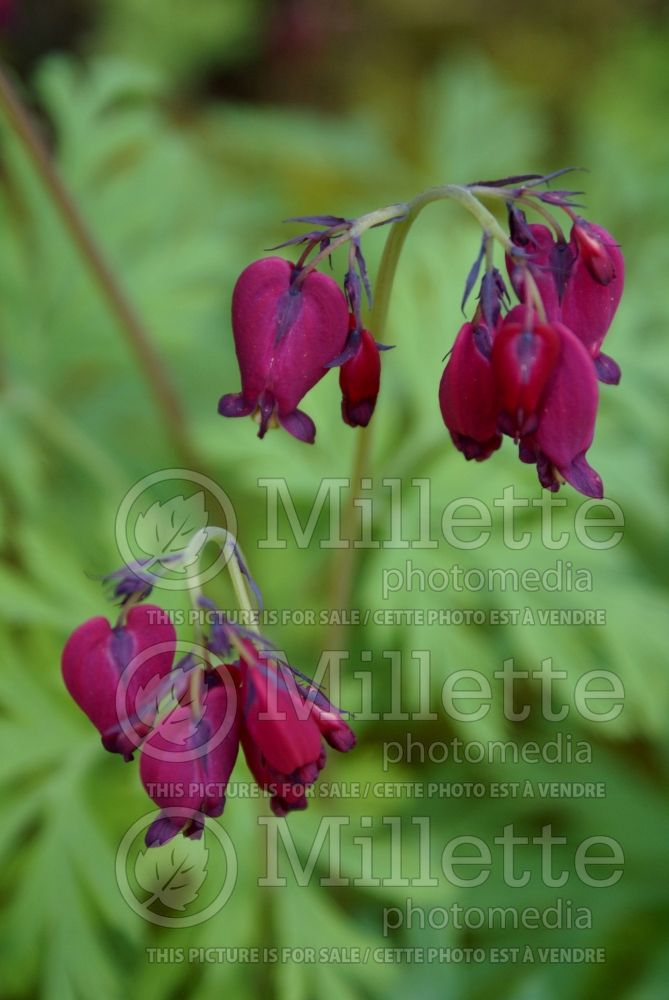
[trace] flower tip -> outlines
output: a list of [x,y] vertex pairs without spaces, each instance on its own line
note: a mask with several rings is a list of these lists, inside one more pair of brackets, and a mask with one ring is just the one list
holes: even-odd
[[166,817],[161,814],[148,828],[145,835],[145,843],[147,847],[159,847],[173,839],[182,830],[182,824],[170,817]]
[[314,422],[304,411],[296,410],[278,418],[280,425],[298,440],[310,444],[314,444],[316,433],[316,428]]
[[218,404],[218,413],[223,416],[228,417],[238,417],[247,416],[253,411],[254,406],[246,402],[242,393],[230,393],[221,397]]
[[366,427],[369,423],[373,414],[376,400],[364,400],[356,404],[349,404],[346,399],[342,399],[342,417],[345,423],[352,427]]
[[583,495],[598,499],[602,499],[604,495],[603,483],[600,476],[586,461],[584,453],[575,458],[569,467],[560,469],[560,473],[568,483]]

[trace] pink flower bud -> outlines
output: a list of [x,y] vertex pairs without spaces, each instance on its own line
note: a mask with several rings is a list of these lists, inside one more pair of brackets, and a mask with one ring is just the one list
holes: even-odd
[[380,386],[381,363],[379,350],[373,337],[367,330],[363,328],[357,352],[341,366],[339,378],[342,395],[342,417],[349,426],[367,426],[373,413]]

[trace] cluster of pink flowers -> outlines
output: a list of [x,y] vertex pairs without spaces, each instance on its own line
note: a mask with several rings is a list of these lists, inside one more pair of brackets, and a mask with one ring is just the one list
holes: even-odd
[[598,401],[598,380],[616,385],[621,375],[616,363],[600,351],[623,292],[624,267],[622,253],[612,237],[602,228],[579,218],[574,221],[568,243],[555,238],[546,225],[527,224],[521,212],[511,211],[511,234],[515,252],[506,258],[509,277],[520,302],[503,314],[503,283],[498,282],[491,302],[481,302],[472,321],[464,324],[458,334],[440,383],[439,399],[442,416],[457,448],[469,459],[485,460],[500,446],[504,433],[518,442],[520,460],[536,464],[540,483],[553,491],[565,480],[584,495],[602,497],[602,481],[584,457],[593,440]]
[[[124,610],[115,628],[102,616],[82,623],[69,638],[62,654],[62,674],[69,693],[100,733],[104,748],[129,760],[139,751],[141,781],[161,812],[145,834],[148,846],[162,845],[180,832],[189,837],[200,837],[206,817],[220,816],[225,806],[225,791],[241,745],[248,766],[257,784],[271,795],[271,808],[278,817],[307,806],[307,790],[316,780],[327,759],[322,740],[338,751],[349,751],[356,743],[352,730],[318,687],[277,657],[260,635],[229,622],[223,612],[215,612],[201,662],[191,653],[174,662],[179,640],[166,612],[154,604],[137,604]],[[161,705],[172,702],[161,714]]]
[[[598,401],[598,381],[616,385],[621,375],[617,364],[600,350],[623,293],[624,261],[618,244],[606,230],[574,214],[569,192],[544,192],[522,187],[509,190],[508,278],[519,303],[513,306],[503,277],[492,264],[491,233],[485,232],[481,252],[467,280],[465,300],[476,282],[483,259],[487,260],[474,317],[459,330],[439,386],[440,413],[455,445],[468,459],[485,460],[499,447],[505,434],[518,443],[521,461],[536,464],[541,485],[555,491],[564,480],[586,495],[602,497],[602,481],[584,457],[593,440]],[[315,265],[353,224],[333,216],[309,217],[323,228],[286,242],[306,242],[308,248],[296,264],[275,256],[250,263],[238,279],[232,298],[232,326],[243,386],[240,393],[223,395],[218,410],[224,417],[254,415],[262,438],[269,427],[280,425],[301,441],[313,443],[316,431],[313,421],[298,406],[308,391],[333,368],[340,367],[343,418],[350,426],[366,426],[373,413],[380,385],[380,350],[384,350],[361,321],[361,286],[372,296],[358,240],[351,235],[352,251],[342,290],[334,279],[316,270]],[[535,198],[545,216],[547,204],[565,210],[573,221],[569,238],[543,224],[528,222],[513,201]],[[313,247],[321,248],[316,261],[307,262]]]

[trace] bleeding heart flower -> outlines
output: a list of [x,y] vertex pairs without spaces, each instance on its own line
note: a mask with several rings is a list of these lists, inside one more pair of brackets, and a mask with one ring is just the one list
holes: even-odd
[[476,322],[463,324],[456,338],[439,386],[439,403],[443,420],[450,433],[454,444],[468,459],[485,460],[501,445],[502,437],[497,427],[498,407],[490,357],[492,345],[490,331],[484,323]]
[[561,313],[562,320],[584,345],[593,359],[600,380],[609,384],[617,384],[620,379],[620,369],[612,359],[601,353],[601,345],[611,325],[622,295],[624,280],[624,259],[619,246],[604,228],[579,218],[573,225],[569,242],[576,256],[562,302]]
[[302,398],[328,371],[328,365],[343,349],[348,333],[348,311],[344,294],[333,279],[317,271],[303,272],[283,258],[270,257],[253,262],[241,274],[234,289],[232,301],[232,325],[242,382],[242,393],[224,395],[219,402],[219,413],[230,418],[256,413],[260,425],[259,436],[263,437],[269,426],[279,424],[300,440],[312,443],[317,429],[309,416],[297,408]]
[[[381,365],[379,348],[370,332],[365,329],[361,329],[359,345],[355,354],[341,366],[339,378],[342,395],[342,417],[349,426],[367,426],[373,413],[380,386]],[[350,318],[355,322],[354,317]]]
[[147,792],[163,811],[147,830],[145,839],[148,846],[157,846],[168,841],[180,832],[194,839],[201,835],[205,816],[214,817],[221,815],[225,804],[225,790],[237,757],[239,742],[239,719],[235,684],[231,670],[224,683],[219,672],[209,672],[202,686],[201,707],[191,704],[179,705],[163,718],[143,744],[140,759],[140,776]]
[[520,456],[523,461],[536,462],[540,481],[547,489],[558,490],[561,480],[566,481],[581,493],[598,498],[603,497],[603,485],[600,477],[587,463],[585,455],[592,442],[598,403],[598,388],[596,374],[590,356],[579,339],[564,324],[554,323],[554,330],[560,335],[560,356],[543,396],[536,430],[520,441]]
[[336,750],[347,751],[355,745],[355,736],[340,714],[315,687],[306,688],[299,684],[293,671],[286,664],[261,658],[250,644],[245,643],[250,663],[243,660],[238,663],[243,672],[241,740],[247,762],[259,786],[271,792],[271,807],[275,815],[281,816],[292,810],[307,808],[306,788],[314,783],[325,764],[326,754],[321,741],[322,735]]
[[153,605],[138,605],[129,610],[125,624],[113,628],[105,618],[97,617],[89,620],[77,628],[68,639],[62,654],[62,674],[69,693],[100,732],[105,749],[122,754],[129,760],[133,752],[149,731],[157,711],[157,691],[161,681],[171,670],[174,657],[176,635],[174,627],[163,610]]
[[539,407],[547,384],[555,368],[561,349],[560,337],[554,326],[548,323],[538,323],[536,314],[531,307],[521,305],[514,308],[500,324],[494,338],[491,360],[499,409],[498,424],[501,430],[515,438],[521,437],[535,430],[539,421]]
[[574,260],[574,252],[570,244],[557,240],[547,226],[536,223],[526,224],[524,213],[514,208],[509,214],[511,238],[515,246],[522,250],[522,257],[514,258],[507,254],[506,259],[507,268],[513,288],[521,302],[527,301],[524,274],[527,269],[533,278],[542,300],[547,320],[561,319],[561,302]]

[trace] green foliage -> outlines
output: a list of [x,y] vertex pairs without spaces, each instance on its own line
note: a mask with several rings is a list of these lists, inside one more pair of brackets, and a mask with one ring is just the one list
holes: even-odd
[[[122,899],[115,876],[115,851],[128,826],[151,809],[133,766],[105,756],[92,729],[65,695],[57,666],[66,634],[85,617],[106,612],[98,576],[118,566],[113,527],[117,505],[136,478],[179,463],[128,348],[11,133],[0,131],[3,170],[0,191],[0,319],[2,374],[0,389],[0,751],[2,755],[0,845],[0,976],[9,997],[219,997],[321,997],[586,998],[612,996],[657,1000],[666,994],[669,909],[666,811],[669,691],[662,626],[666,603],[664,405],[669,365],[666,294],[667,148],[657,135],[667,81],[663,43],[640,31],[596,64],[576,107],[571,141],[559,164],[545,162],[553,137],[548,107],[473,51],[446,60],[424,81],[412,160],[405,163],[379,129],[358,113],[336,119],[296,110],[218,105],[176,121],[159,101],[170,81],[213,53],[209,42],[224,32],[231,52],[250,29],[256,5],[203,2],[165,15],[164,3],[142,3],[142,18],[128,19],[128,1],[108,5],[105,45],[136,55],[136,61],[95,57],[86,68],[62,57],[42,64],[35,85],[55,133],[58,166],[153,335],[185,402],[194,440],[238,510],[241,542],[270,608],[327,608],[333,552],[316,544],[328,529],[324,518],[309,550],[256,548],[265,531],[259,476],[285,476],[304,524],[321,476],[349,476],[354,434],[339,422],[337,381],[328,378],[310,395],[307,407],[319,429],[313,450],[277,432],[260,444],[250,421],[224,422],[215,414],[219,394],[238,389],[228,316],[231,289],[242,266],[285,235],[279,220],[312,211],[350,214],[392,201],[426,184],[583,162],[593,169],[584,182],[593,215],[621,237],[630,279],[609,347],[625,372],[620,389],[604,388],[593,461],[625,515],[624,542],[611,550],[589,551],[574,536],[574,518],[583,499],[566,492],[553,529],[570,534],[564,549],[546,550],[539,537],[539,511],[528,506],[515,525],[532,536],[527,549],[504,548],[499,514],[489,542],[480,548],[372,549],[360,553],[353,604],[365,608],[531,609],[535,626],[368,626],[353,631],[344,693],[355,699],[361,653],[371,651],[375,704],[388,706],[390,666],[383,650],[430,651],[433,705],[449,673],[468,667],[491,675],[511,656],[519,669],[535,670],[546,656],[567,675],[555,692],[568,700],[578,676],[600,667],[617,673],[625,687],[625,711],[607,726],[570,717],[564,731],[595,746],[592,765],[404,763],[382,772],[382,743],[406,741],[407,722],[360,721],[357,752],[328,762],[328,781],[597,781],[606,783],[605,799],[319,800],[287,821],[301,855],[307,857],[323,815],[347,815],[341,867],[356,870],[361,817],[373,817],[375,848],[389,871],[394,846],[382,816],[390,811],[402,820],[405,875],[418,872],[420,857],[413,816],[430,817],[434,869],[446,842],[462,833],[493,840],[507,823],[534,832],[549,821],[573,843],[602,832],[625,845],[625,876],[616,887],[594,891],[571,879],[564,895],[593,911],[593,931],[535,932],[405,928],[383,938],[381,908],[448,905],[546,907],[557,894],[533,878],[527,890],[508,889],[497,870],[482,888],[373,886],[344,889],[316,884],[263,889],[257,801],[231,798],[220,822],[239,849],[236,891],[223,909],[204,924],[172,931],[145,923]],[[433,537],[450,499],[471,496],[491,505],[513,483],[522,497],[541,498],[533,469],[519,464],[510,443],[485,466],[464,462],[449,443],[435,406],[441,364],[459,324],[460,291],[479,238],[470,221],[448,204],[425,212],[408,241],[393,298],[380,401],[374,423],[373,478],[401,477],[405,538],[417,538],[420,509],[412,478],[430,478]],[[605,965],[459,965],[151,963],[146,948],[511,946],[524,943],[607,947]],[[424,574],[458,564],[464,571],[551,569],[559,558],[593,574],[592,592],[403,591],[381,600],[383,571],[404,569],[407,558]],[[410,729],[422,746],[448,739],[550,741],[555,730],[533,713],[530,724],[512,727],[498,697],[480,723],[438,719]],[[176,910],[197,887],[204,863],[180,844],[137,860],[138,883]],[[323,628],[292,626],[271,635],[308,674],[326,641]],[[606,627],[539,625],[540,609],[605,609]],[[156,499],[150,537],[179,527]],[[388,490],[377,491],[376,531],[387,532]],[[384,236],[371,233],[366,250],[373,275]],[[419,685],[405,670],[406,701],[418,705]],[[530,682],[525,695],[536,707],[539,688]]]

